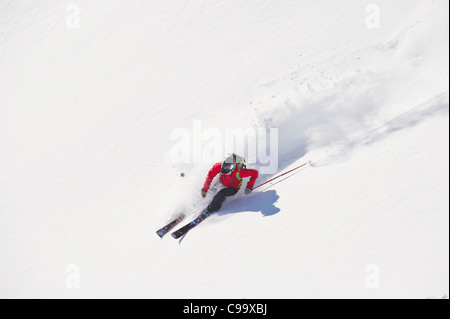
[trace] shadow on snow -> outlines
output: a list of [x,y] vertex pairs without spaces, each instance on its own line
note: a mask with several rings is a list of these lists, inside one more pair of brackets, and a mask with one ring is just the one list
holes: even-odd
[[218,216],[222,216],[232,214],[247,212],[260,212],[264,216],[271,216],[276,214],[280,212],[280,209],[275,206],[275,205],[279,198],[275,190],[267,190],[269,191],[255,192],[247,196],[240,197],[216,213]]

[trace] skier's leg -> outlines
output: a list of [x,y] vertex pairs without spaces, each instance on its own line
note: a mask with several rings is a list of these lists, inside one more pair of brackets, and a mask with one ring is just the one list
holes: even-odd
[[217,193],[208,207],[208,212],[211,213],[218,211],[222,206],[223,202],[225,201],[227,197],[235,195],[238,191],[237,189],[230,187],[221,190]]

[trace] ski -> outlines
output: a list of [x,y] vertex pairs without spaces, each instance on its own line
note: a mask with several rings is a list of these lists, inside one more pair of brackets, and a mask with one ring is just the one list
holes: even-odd
[[208,217],[210,216],[210,213],[205,210],[194,220],[188,224],[179,229],[175,231],[171,234],[174,239],[177,239],[183,236],[189,232],[189,231],[200,223]]
[[177,225],[184,219],[185,215],[183,214],[182,214],[175,219],[162,228],[160,229],[156,232],[159,237],[161,238]]

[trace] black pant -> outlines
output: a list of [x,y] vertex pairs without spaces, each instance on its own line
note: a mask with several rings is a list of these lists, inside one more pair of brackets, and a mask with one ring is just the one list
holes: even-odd
[[223,203],[226,199],[226,197],[234,196],[238,191],[237,189],[230,187],[221,190],[217,193],[208,207],[208,212],[212,213],[218,211],[221,207]]

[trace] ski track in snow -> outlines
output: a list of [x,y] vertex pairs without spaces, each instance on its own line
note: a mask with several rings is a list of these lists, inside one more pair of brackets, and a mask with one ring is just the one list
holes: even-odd
[[[109,298],[448,298],[449,237],[448,8],[448,1],[379,1],[380,28],[367,28],[366,4],[360,1],[229,1],[225,2],[177,1],[138,2],[124,6],[120,1],[79,1],[71,7],[48,0],[37,3],[8,1],[0,6],[0,167],[0,298]],[[203,201],[199,192],[211,163],[174,164],[170,161],[171,133],[176,127],[192,130],[193,121],[201,121],[203,129],[215,128],[224,133],[227,128],[278,128],[278,174],[310,161],[310,165],[265,185],[247,197],[241,193],[177,242],[168,235],[161,241],[154,231],[183,210],[187,215],[181,226],[197,216],[214,194],[213,189]],[[257,185],[274,176],[262,175]],[[249,163],[249,167],[262,168],[263,163]],[[79,27],[70,25],[79,17]]]

